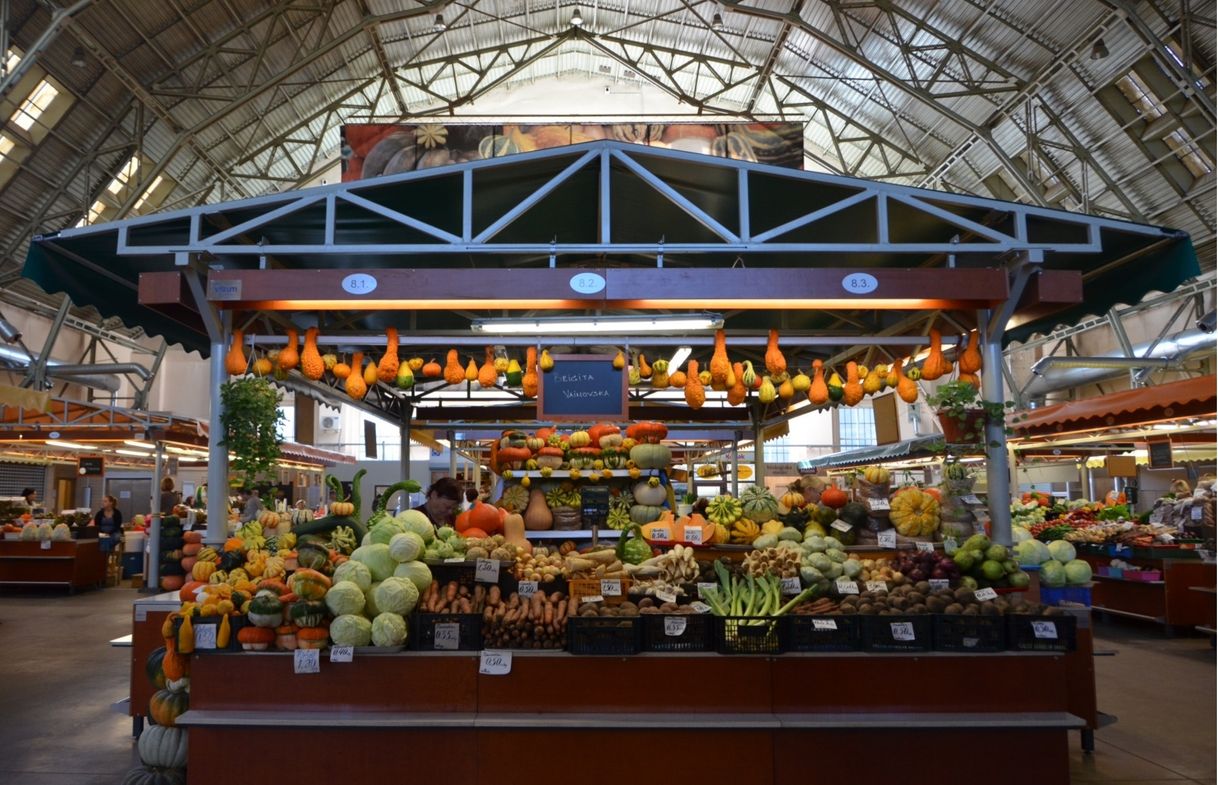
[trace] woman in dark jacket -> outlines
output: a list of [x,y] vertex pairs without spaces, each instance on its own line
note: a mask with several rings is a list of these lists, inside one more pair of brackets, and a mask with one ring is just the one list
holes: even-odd
[[104,495],[102,502],[102,507],[95,515],[93,521],[99,533],[109,535],[109,540],[102,540],[102,549],[106,551],[112,550],[117,537],[121,536],[122,530],[122,513],[117,507],[117,499],[111,495]]

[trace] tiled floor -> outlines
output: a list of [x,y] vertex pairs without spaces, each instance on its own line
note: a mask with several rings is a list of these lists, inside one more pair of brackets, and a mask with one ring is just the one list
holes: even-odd
[[[129,589],[111,589],[68,597],[60,595],[0,595],[0,730],[0,785],[113,785],[136,760],[129,719],[110,710],[110,703],[127,695],[129,649],[111,648],[107,641],[130,632],[130,603],[137,595]],[[1119,719],[1096,733],[1096,753],[1083,755],[1076,735],[1071,738],[1072,782],[1150,785],[1161,783],[1216,785],[1215,654],[1207,639],[1165,638],[1157,628],[1121,623],[1098,625],[1096,649],[1118,654],[1095,659],[1100,710]]]

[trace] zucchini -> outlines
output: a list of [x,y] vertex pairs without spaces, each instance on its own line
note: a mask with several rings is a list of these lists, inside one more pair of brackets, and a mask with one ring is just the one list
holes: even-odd
[[328,534],[338,526],[351,526],[357,537],[360,542],[367,533],[365,526],[356,519],[351,517],[330,515],[322,518],[318,518],[292,528],[299,538],[308,535]]

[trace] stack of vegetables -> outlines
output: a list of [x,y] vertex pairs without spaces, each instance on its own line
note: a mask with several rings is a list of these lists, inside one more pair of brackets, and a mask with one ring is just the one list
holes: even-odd
[[148,715],[154,723],[143,729],[139,737],[137,748],[141,765],[128,771],[122,780],[124,784],[136,785],[142,783],[185,783],[188,743],[187,729],[176,726],[176,721],[189,707],[189,657],[177,651],[177,637],[173,631],[173,622],[168,620],[161,630],[166,643],[152,652],[145,661],[145,673],[155,691],[149,702]]

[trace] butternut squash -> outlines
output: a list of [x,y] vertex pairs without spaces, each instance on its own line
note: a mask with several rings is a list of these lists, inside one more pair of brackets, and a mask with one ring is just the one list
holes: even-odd
[[386,350],[377,366],[377,378],[387,384],[395,384],[400,363],[398,355],[398,331],[394,328],[389,326],[386,330]]
[[808,397],[810,402],[814,405],[820,406],[828,402],[829,395],[827,385],[824,378],[823,362],[818,359],[813,362],[814,375],[808,391]]
[[357,352],[353,355],[350,372],[347,376],[345,386],[346,391],[350,397],[356,400],[362,400],[365,396],[367,392],[367,386],[363,374],[363,352]]
[[936,380],[952,371],[952,363],[943,356],[940,331],[936,329],[930,329],[930,342],[931,346],[929,354],[922,366],[921,378],[930,381]]
[[982,360],[978,347],[979,337],[979,331],[974,331],[969,334],[967,348],[961,353],[958,365],[962,375],[966,374],[973,375],[977,374],[981,370]]
[[690,359],[687,366],[686,381],[684,389],[685,399],[690,408],[695,410],[700,409],[705,402],[705,390],[698,371],[698,364],[696,360]]
[[287,329],[288,338],[286,346],[278,355],[277,362],[279,369],[286,372],[295,369],[299,364],[300,355],[298,349],[298,331],[295,329]]
[[226,357],[225,365],[227,372],[231,375],[240,375],[246,373],[247,367],[247,360],[243,351],[243,332],[239,329],[234,329],[232,343]]
[[547,531],[553,527],[553,515],[546,502],[544,492],[538,487],[534,487],[530,492],[529,500],[523,515],[523,521],[526,531]]
[[847,365],[847,379],[843,389],[843,402],[849,406],[855,406],[863,399],[864,395],[863,386],[859,379],[858,366],[856,362],[850,361]]
[[912,404],[917,400],[918,389],[916,383],[904,374],[903,366],[905,362],[904,358],[895,364],[897,377],[896,389],[899,397],[907,403]]
[[731,366],[726,349],[725,329],[716,330],[714,341],[714,350],[710,361],[709,368],[711,375],[711,385],[713,389],[722,390],[727,389],[727,378],[731,370]]
[[522,381],[522,390],[525,396],[532,398],[537,396],[539,389],[538,356],[536,347],[531,346],[526,349],[526,365]]
[[532,545],[525,535],[526,529],[523,517],[520,513],[508,513],[503,520],[503,531],[505,543],[516,545],[518,549],[528,553],[532,553]]
[[[495,366],[493,346],[485,346],[485,357],[483,365],[478,369],[476,377],[480,388],[491,388],[495,386],[498,380],[498,371]],[[471,358],[471,364],[474,362]]]
[[743,380],[743,368],[741,363],[733,363],[733,369],[734,383],[728,388],[727,399],[730,405],[735,406],[742,404],[745,400],[747,396],[747,390],[744,385]]
[[781,380],[787,375],[787,363],[779,347],[779,338],[777,330],[770,329],[767,346],[764,357],[767,370],[772,379]]
[[324,363],[317,346],[318,328],[311,327],[306,330],[304,346],[300,360],[302,373],[306,378],[316,381],[321,379],[325,371]]

